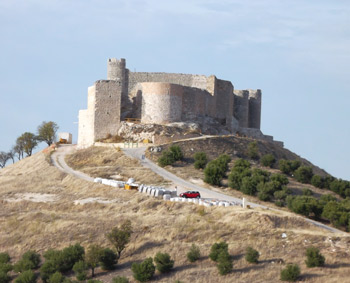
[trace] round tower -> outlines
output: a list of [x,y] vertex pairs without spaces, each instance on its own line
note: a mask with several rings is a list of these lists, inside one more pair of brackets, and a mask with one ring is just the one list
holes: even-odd
[[141,83],[142,91],[142,106],[141,123],[148,123],[163,124],[181,121],[182,109],[183,87],[179,85],[169,83],[153,82],[149,82],[145,83]]
[[260,89],[256,89],[258,90],[248,90],[249,92],[249,126],[247,127],[251,128],[260,129],[261,119],[261,98],[262,94]]
[[248,126],[249,112],[249,99],[248,101],[249,95],[249,91],[247,90],[234,90],[234,117],[238,120],[239,124],[239,126],[243,128],[247,128]]

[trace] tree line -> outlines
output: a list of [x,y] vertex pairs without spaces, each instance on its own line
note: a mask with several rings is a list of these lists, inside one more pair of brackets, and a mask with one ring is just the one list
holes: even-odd
[[56,138],[56,134],[59,127],[55,122],[50,121],[48,122],[44,121],[37,127],[37,134],[32,133],[30,132],[26,132],[19,136],[16,140],[15,145],[11,149],[11,150],[7,152],[3,151],[0,152],[0,168],[4,168],[10,159],[14,163],[16,159],[20,160],[24,158],[24,153],[27,156],[31,156],[33,151],[38,145],[41,142],[45,142],[49,146],[54,142]]

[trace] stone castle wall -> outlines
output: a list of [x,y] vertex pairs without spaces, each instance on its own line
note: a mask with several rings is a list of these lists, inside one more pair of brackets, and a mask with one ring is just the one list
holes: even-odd
[[138,118],[143,123],[149,123],[162,124],[185,121],[192,121],[209,117],[217,121],[231,133],[235,133],[241,129],[252,128],[260,132],[261,116],[261,90],[235,90],[231,82],[218,79],[214,76],[166,73],[130,72],[126,67],[125,59],[118,60],[113,58],[107,61],[107,80],[98,80],[88,91],[88,109],[79,111],[79,129],[78,144],[84,147],[91,145],[97,140],[105,137],[109,134],[113,135],[117,133],[121,120],[128,118]]

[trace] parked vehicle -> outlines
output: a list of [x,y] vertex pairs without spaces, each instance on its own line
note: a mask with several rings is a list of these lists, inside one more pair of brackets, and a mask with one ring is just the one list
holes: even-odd
[[181,192],[180,197],[187,198],[199,198],[201,197],[199,192],[197,191],[188,191],[183,193],[182,194]]

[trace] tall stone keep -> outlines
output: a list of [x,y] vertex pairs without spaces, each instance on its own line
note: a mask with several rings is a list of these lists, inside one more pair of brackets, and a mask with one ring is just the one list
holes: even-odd
[[249,92],[249,122],[248,127],[251,128],[260,129],[261,119],[261,91],[262,90],[259,89],[255,90],[248,90]]

